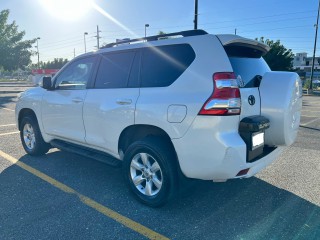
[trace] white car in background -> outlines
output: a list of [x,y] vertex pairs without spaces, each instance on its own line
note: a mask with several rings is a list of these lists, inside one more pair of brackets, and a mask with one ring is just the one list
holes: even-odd
[[302,91],[300,77],[294,72],[272,72],[262,57],[270,49],[262,43],[235,35],[213,35],[201,30],[194,30],[125,41],[118,47],[116,42],[108,45],[96,52],[84,54],[71,61],[52,78],[44,78],[42,87],[31,89],[21,95],[16,106],[16,120],[20,130],[23,147],[28,154],[35,155],[45,154],[52,146],[70,151],[115,165],[122,163],[124,177],[129,187],[138,199],[149,206],[161,206],[177,194],[181,178],[209,180],[220,182],[236,178],[247,178],[256,174],[277,158],[283,149],[294,142],[298,131],[302,101]]

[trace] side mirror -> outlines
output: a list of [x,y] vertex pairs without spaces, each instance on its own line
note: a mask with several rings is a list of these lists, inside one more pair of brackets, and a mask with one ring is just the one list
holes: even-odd
[[47,90],[53,90],[54,88],[53,89],[52,84],[51,77],[43,77],[42,82],[42,87]]

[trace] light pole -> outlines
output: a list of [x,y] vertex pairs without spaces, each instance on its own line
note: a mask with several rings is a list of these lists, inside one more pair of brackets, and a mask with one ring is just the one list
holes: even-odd
[[147,35],[146,30],[148,26],[149,28],[149,24],[145,24],[145,38]]
[[40,37],[37,37],[36,41],[37,39],[37,48],[38,62],[38,69],[40,69],[39,58],[39,51],[38,44],[38,40],[40,40]]
[[311,80],[309,88],[310,92],[312,92],[312,83],[314,72],[315,57],[317,42],[318,26],[319,18],[320,4],[320,0],[319,0],[318,9],[317,19],[317,23],[315,24],[316,30],[315,38],[314,47],[313,58],[312,62],[311,75]]
[[86,32],[84,32],[84,42],[85,54],[86,52],[86,35],[88,35],[88,33]]
[[194,30],[197,30],[198,28],[198,0],[195,0],[195,7],[194,11],[195,9],[194,16]]

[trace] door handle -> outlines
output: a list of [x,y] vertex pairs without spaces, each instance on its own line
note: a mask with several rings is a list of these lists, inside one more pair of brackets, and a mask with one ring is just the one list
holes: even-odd
[[117,104],[122,105],[129,105],[133,102],[132,101],[131,99],[118,99],[116,102]]
[[83,102],[83,99],[79,98],[74,98],[73,97],[72,102],[76,103],[80,103]]

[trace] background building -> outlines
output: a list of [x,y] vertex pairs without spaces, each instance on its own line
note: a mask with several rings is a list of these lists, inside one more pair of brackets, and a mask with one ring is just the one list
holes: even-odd
[[[312,57],[308,57],[307,54],[308,53],[303,52],[301,53],[296,53],[296,54],[293,61],[293,66],[294,70],[301,70],[305,72],[311,72],[312,62]],[[315,71],[320,70],[320,57],[315,57],[315,62],[314,67]]]
[[[307,53],[303,52],[301,53],[296,53],[296,54],[293,61],[293,69],[298,73],[302,80],[303,86],[306,81],[307,80],[311,78],[312,58],[307,56]],[[315,57],[313,80],[312,82],[316,85],[314,86],[319,86],[320,84],[320,57]]]

